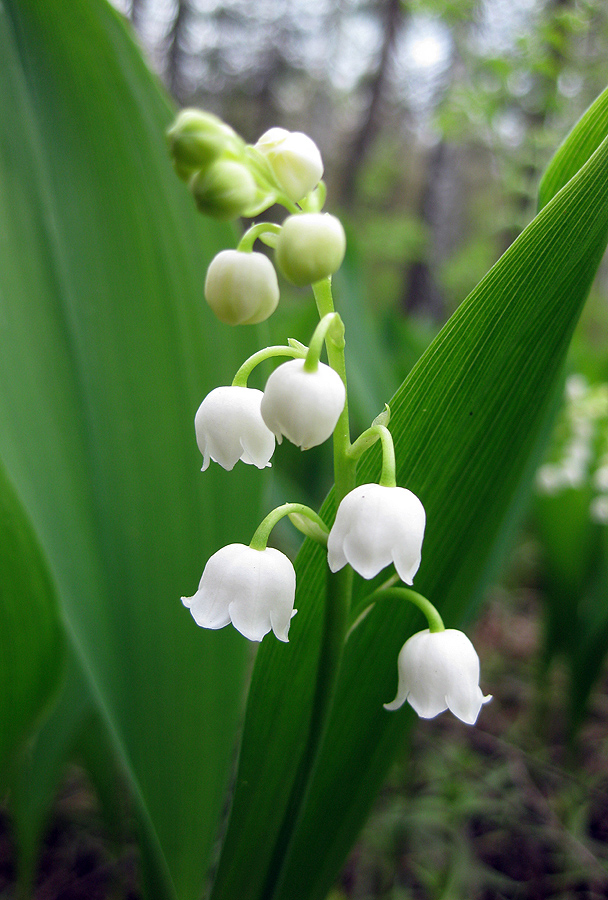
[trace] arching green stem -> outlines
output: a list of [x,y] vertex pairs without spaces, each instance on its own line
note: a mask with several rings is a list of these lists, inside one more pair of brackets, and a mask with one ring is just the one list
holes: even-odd
[[326,548],[327,547],[329,531],[326,525],[320,520],[315,520],[298,512],[290,512],[289,518],[295,528],[299,530],[304,536],[309,537]]
[[356,461],[380,438],[382,446],[382,469],[379,483],[383,486],[396,487],[396,467],[394,445],[390,431],[383,425],[375,424],[363,432],[351,446],[348,452],[349,456]]
[[242,237],[237,246],[237,250],[241,252],[252,252],[253,246],[255,242],[258,238],[268,245],[273,247],[276,243],[276,240],[271,240],[268,236],[272,235],[274,237],[280,233],[281,227],[275,223],[264,222],[262,223],[257,223],[247,230]]
[[315,189],[309,194],[298,202],[303,212],[312,213],[320,212],[325,203],[327,193],[327,189],[324,181],[320,181]]
[[321,319],[314,332],[310,342],[304,365],[304,370],[308,372],[314,372],[317,370],[322,350],[324,344],[330,341],[340,349],[344,347],[344,325],[338,313],[335,312],[327,314]]
[[271,358],[284,356],[294,358],[305,358],[308,350],[300,345],[275,345],[263,349],[257,352],[247,359],[241,366],[234,377],[231,386],[246,387],[249,376],[255,367],[264,361]]
[[255,532],[249,546],[253,549],[262,550],[266,549],[269,537],[271,532],[276,525],[283,517],[295,515],[306,518],[312,522],[321,533],[328,535],[328,528],[318,514],[308,507],[300,503],[286,503],[271,511],[263,520],[258,527]]
[[[350,431],[347,393],[346,402],[333,434],[335,491],[336,505],[355,487],[355,474],[356,462],[347,455],[350,447]],[[331,287],[331,279],[328,277],[312,285],[313,292],[320,318],[335,311]],[[337,346],[331,341],[326,341],[328,363],[341,377],[346,388],[347,384],[344,347]]]
[[372,593],[365,598],[361,605],[361,609],[368,607],[370,605],[383,599],[403,599],[415,605],[423,614],[427,620],[430,632],[434,633],[444,631],[445,627],[441,615],[433,604],[426,598],[420,594],[406,587],[396,586],[391,587],[382,587]]

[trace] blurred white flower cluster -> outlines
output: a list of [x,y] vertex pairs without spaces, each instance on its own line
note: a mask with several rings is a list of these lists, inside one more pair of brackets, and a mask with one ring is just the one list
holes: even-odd
[[565,387],[565,403],[557,424],[549,461],[539,468],[536,478],[537,491],[542,494],[554,495],[566,490],[589,490],[591,494],[589,511],[592,519],[603,524],[608,523],[608,384],[600,383],[591,385],[582,374],[573,374],[567,379]]

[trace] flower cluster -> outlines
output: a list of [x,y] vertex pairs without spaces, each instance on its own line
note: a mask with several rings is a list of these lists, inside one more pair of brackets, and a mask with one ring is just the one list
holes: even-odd
[[256,324],[269,318],[279,303],[279,288],[273,264],[265,254],[253,251],[253,243],[259,237],[274,249],[276,265],[291,284],[306,286],[332,275],[342,264],[346,246],[344,230],[337,217],[320,212],[324,192],[322,188],[323,162],[316,144],[306,135],[273,127],[260,137],[255,145],[249,146],[227,125],[211,114],[192,109],[184,109],[167,133],[176,173],[186,182],[200,211],[222,220],[256,216],[275,203],[282,203],[292,213],[279,228],[270,223],[254,226],[235,250],[224,250],[216,256],[209,267],[205,285],[205,299],[220,321],[230,325]]
[[584,376],[574,373],[567,379],[565,387],[565,403],[556,428],[554,440],[550,453],[550,460],[538,469],[536,481],[539,494],[552,496],[567,490],[580,491],[589,496],[589,514],[591,519],[601,524],[608,524],[608,383],[590,385]]
[[[168,133],[176,173],[186,182],[200,211],[222,220],[257,216],[274,203],[284,206],[288,214],[282,223],[256,222],[243,235],[236,249],[223,250],[210,262],[205,284],[205,301],[222,322],[232,325],[256,324],[271,316],[281,299],[276,269],[293,285],[312,288],[320,319],[307,347],[292,339],[285,345],[264,348],[245,361],[230,384],[214,388],[203,400],[195,416],[196,438],[206,471],[212,461],[231,471],[238,461],[261,468],[269,466],[276,447],[284,438],[304,450],[320,445],[333,436],[338,508],[330,528],[316,512],[300,503],[287,503],[267,514],[248,545],[234,544],[221,548],[208,560],[195,595],[182,598],[198,625],[214,630],[231,624],[250,641],[261,641],[271,630],[280,641],[287,642],[295,601],[296,577],[293,565],[283,553],[266,545],[273,527],[286,514],[304,534],[326,547],[328,568],[335,574],[349,566],[368,581],[393,564],[396,571],[386,583],[404,599],[416,603],[427,617],[430,628],[409,638],[398,657],[399,686],[395,700],[385,707],[393,711],[408,701],[420,716],[430,718],[448,707],[465,722],[473,723],[486,701],[479,687],[479,659],[463,633],[445,628],[437,611],[425,598],[395,583],[412,584],[420,565],[426,518],[423,503],[412,491],[397,485],[395,455],[388,408],[354,442],[350,442],[344,352],[344,326],[332,303],[331,277],[342,264],[347,243],[341,221],[324,211],[323,159],[315,143],[304,134],[273,127],[249,146],[228,126],[210,114],[190,109],[182,112]],[[382,470],[378,482],[356,485],[356,462],[378,440],[382,449]],[[260,362],[287,356],[270,374],[263,391],[248,387],[248,377]],[[351,579],[336,575],[345,609],[350,601]],[[258,239],[272,251],[273,256],[252,249]],[[381,588],[370,602],[381,598]]]

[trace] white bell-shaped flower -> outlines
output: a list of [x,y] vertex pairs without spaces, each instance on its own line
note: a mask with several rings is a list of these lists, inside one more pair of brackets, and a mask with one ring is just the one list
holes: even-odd
[[279,299],[279,288],[275,270],[270,260],[264,254],[257,252],[246,253],[230,249],[222,251],[214,257],[208,269],[205,284],[205,297],[209,305],[220,320],[229,325],[246,324],[257,324],[267,319],[276,309]]
[[451,629],[435,632],[426,629],[409,638],[399,653],[398,662],[398,691],[394,702],[385,705],[386,710],[396,710],[407,701],[421,718],[432,718],[449,708],[459,719],[468,724],[475,724],[482,706],[491,700],[491,695],[484,696],[479,686],[480,666],[478,656],[469,638],[459,630]]
[[235,386],[221,386],[210,392],[202,402],[195,416],[195,427],[197,443],[204,458],[202,470],[207,470],[211,459],[230,472],[239,459],[248,464],[254,465],[261,469],[269,465],[275,446],[274,435],[264,422],[260,410],[263,394],[260,390]]
[[349,563],[362,578],[371,579],[389,564],[394,563],[401,580],[410,585],[420,564],[426,517],[422,503],[411,491],[400,487],[389,487],[376,484],[365,484],[356,488],[344,497],[338,509],[335,521],[328,538],[328,561],[330,569],[335,573]]
[[211,629],[219,629],[232,622],[235,628],[249,640],[260,641],[271,629],[279,640],[287,642],[291,618],[295,615],[294,605],[296,578],[293,566],[287,556],[272,547],[258,550],[242,544],[231,544],[222,548],[210,557],[206,565],[197,591],[193,597],[182,597],[183,604],[190,609],[193,617],[199,626]]
[[339,375],[327,365],[320,363],[315,371],[309,372],[304,367],[305,359],[294,359],[279,366],[268,378],[261,404],[261,416],[280,444],[283,436],[304,450],[319,445],[330,437],[344,408],[346,396],[344,385]]
[[278,183],[290,199],[296,202],[300,200],[316,187],[323,174],[323,163],[319,149],[311,138],[300,132],[290,132],[282,128],[274,127],[265,132],[254,146],[267,158]]

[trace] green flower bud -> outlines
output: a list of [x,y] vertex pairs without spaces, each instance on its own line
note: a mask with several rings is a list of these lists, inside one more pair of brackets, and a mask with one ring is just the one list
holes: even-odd
[[177,173],[182,179],[188,181],[195,171],[205,169],[223,153],[232,152],[240,155],[244,149],[244,144],[233,129],[213,114],[200,111],[196,109],[184,109],[178,115],[174,123],[167,132],[170,150]]
[[255,252],[246,253],[235,250],[224,250],[214,257],[208,269],[205,285],[205,297],[209,305],[220,320],[229,325],[246,324],[256,324],[265,320],[273,313],[277,306],[279,298],[279,289],[276,274],[271,261],[263,254]]
[[245,214],[254,203],[257,197],[257,185],[247,166],[228,160],[218,160],[207,169],[199,171],[192,177],[189,186],[200,212],[221,220],[231,220]]
[[317,186],[323,174],[323,164],[320,152],[311,138],[301,132],[290,132],[282,128],[275,127],[265,132],[255,145],[256,149],[266,157],[278,183],[291,200],[299,201]]
[[346,246],[346,238],[341,222],[334,216],[324,213],[306,213],[288,217],[284,222],[276,244],[276,263],[287,279],[297,286],[304,286],[315,282],[334,273],[340,266],[344,257]]

